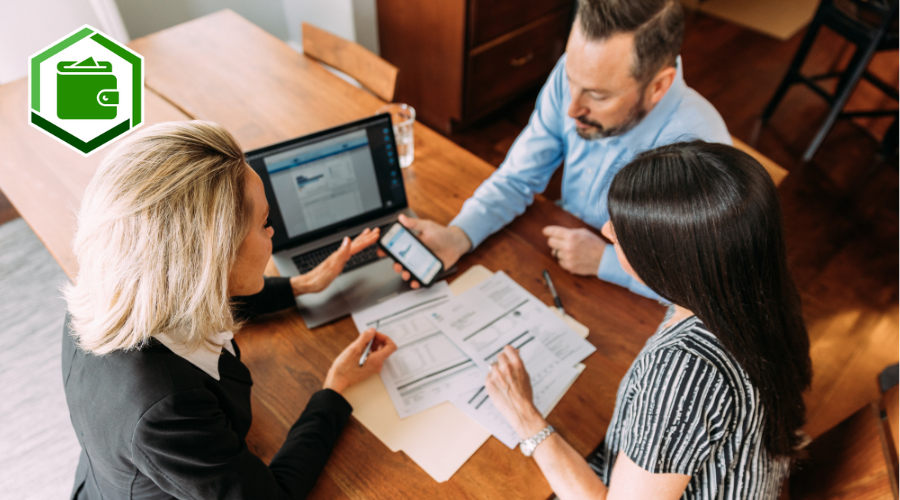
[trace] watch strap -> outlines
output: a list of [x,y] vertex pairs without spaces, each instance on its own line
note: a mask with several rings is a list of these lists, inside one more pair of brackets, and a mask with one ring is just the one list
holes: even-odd
[[530,457],[538,445],[557,430],[551,425],[549,425],[537,433],[535,435],[520,442],[520,449],[525,456]]

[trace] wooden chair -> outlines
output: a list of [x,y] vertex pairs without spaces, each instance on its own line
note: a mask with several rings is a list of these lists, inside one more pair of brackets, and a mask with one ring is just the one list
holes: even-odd
[[769,173],[773,180],[775,185],[778,186],[788,174],[787,170],[781,167],[776,163],[736,137],[732,136],[733,143],[734,147],[748,154],[759,162]]
[[897,455],[898,385],[894,386],[883,393],[881,400],[870,403],[836,426],[814,440],[808,447],[808,458],[798,463],[789,480],[789,500],[815,500],[846,499],[869,500],[898,498],[897,479]]
[[398,68],[389,63],[360,45],[332,34],[304,21],[302,25],[302,33],[304,54],[347,74],[358,81],[366,89],[384,101],[389,102],[393,101]]

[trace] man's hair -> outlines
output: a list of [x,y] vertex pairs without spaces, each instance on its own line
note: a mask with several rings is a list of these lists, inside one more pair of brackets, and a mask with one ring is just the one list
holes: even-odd
[[680,53],[684,30],[684,13],[679,0],[578,0],[578,22],[584,37],[591,41],[600,41],[621,33],[634,33],[634,57],[632,75],[636,81],[646,84],[664,67],[675,66],[677,57]]
[[227,292],[227,277],[249,228],[249,199],[244,195],[247,167],[240,146],[224,128],[211,122],[194,121],[156,124],[121,141],[99,167],[83,198],[73,247],[80,267],[76,280],[64,289],[71,318],[70,325],[80,347],[95,354],[139,348],[157,334],[166,333],[192,349],[201,345],[213,334],[236,329]]

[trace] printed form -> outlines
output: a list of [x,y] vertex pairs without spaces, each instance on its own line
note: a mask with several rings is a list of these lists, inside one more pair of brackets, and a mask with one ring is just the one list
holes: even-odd
[[[486,389],[483,385],[475,389],[469,390],[456,396],[449,401],[481,425],[511,450],[519,444],[520,438],[502,415],[494,406],[487,394]],[[552,382],[544,385],[542,391],[533,393],[534,403],[538,410],[545,417],[549,414],[585,368],[585,364],[579,364],[568,368],[560,367],[559,372]],[[481,381],[486,378],[487,374],[479,368]]]
[[518,443],[518,438],[489,400],[483,387],[483,381],[491,364],[507,344],[517,348],[531,379],[535,404],[543,414],[548,413],[577,377],[581,369],[577,365],[595,350],[594,346],[581,337],[543,303],[502,272],[497,272],[491,277],[463,294],[432,309],[428,316],[437,328],[453,341],[479,368],[477,376],[471,377],[482,382],[464,393],[458,393],[450,401],[480,423],[511,449]]
[[397,351],[388,358],[380,376],[401,419],[442,403],[462,392],[478,387],[484,380],[475,363],[430,321],[425,313],[453,299],[453,294],[446,282],[442,281],[428,288],[407,292],[375,306],[353,313],[352,317],[359,332],[374,327],[380,332],[390,337],[398,346]]

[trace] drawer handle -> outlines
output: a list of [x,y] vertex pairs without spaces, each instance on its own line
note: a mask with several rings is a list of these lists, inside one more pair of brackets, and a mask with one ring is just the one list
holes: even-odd
[[519,67],[524,65],[534,59],[534,53],[530,51],[527,55],[517,58],[511,59],[509,64],[513,67]]

